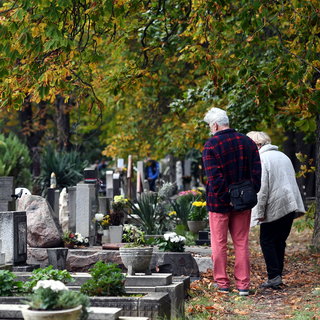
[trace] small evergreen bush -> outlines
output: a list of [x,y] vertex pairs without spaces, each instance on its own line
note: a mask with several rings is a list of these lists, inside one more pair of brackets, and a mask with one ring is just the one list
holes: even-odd
[[77,185],[76,184],[83,179],[83,172],[88,163],[87,161],[82,160],[80,153],[75,151],[67,152],[59,152],[55,150],[52,146],[47,146],[44,150],[41,161],[42,166],[40,176],[36,182],[39,184],[44,196],[46,190],[50,185],[50,181],[51,173],[54,172],[56,176],[57,186],[60,190],[65,187]]
[[32,180],[32,176],[30,170],[31,160],[27,146],[20,141],[14,134],[11,133],[7,136],[0,134],[0,176],[14,176],[14,185],[17,187],[21,187],[30,188]]
[[89,271],[92,278],[86,281],[81,287],[81,292],[90,296],[117,296],[125,294],[125,289],[124,285],[125,277],[120,268],[115,264],[110,263],[106,264],[106,263],[102,261],[98,261]]

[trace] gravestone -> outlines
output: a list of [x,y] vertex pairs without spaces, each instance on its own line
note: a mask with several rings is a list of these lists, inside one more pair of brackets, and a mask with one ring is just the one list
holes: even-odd
[[113,191],[113,171],[108,171],[110,170],[106,171],[106,197],[109,199],[113,199],[114,194]]
[[2,252],[2,241],[0,238],[0,266],[5,264],[5,254],[6,253]]
[[176,167],[175,160],[173,155],[168,155],[167,157],[170,170],[169,171],[169,182],[174,183],[176,180]]
[[60,193],[59,202],[59,222],[61,226],[63,232],[67,232],[69,229],[69,219],[68,200],[68,194],[66,188],[64,187]]
[[185,160],[184,161],[184,176],[187,177],[191,177],[191,162],[192,164],[191,160],[187,159]]
[[176,183],[178,191],[182,191],[183,189],[183,174],[182,163],[180,160],[176,162]]
[[99,207],[99,212],[105,214],[108,212],[109,212],[110,208],[109,199],[106,197],[100,196],[98,197]]
[[93,245],[95,237],[95,228],[94,219],[95,215],[98,211],[98,206],[97,191],[96,184],[79,183],[77,184],[76,199],[76,232],[80,233],[84,237],[88,237],[90,245]]
[[13,177],[11,176],[3,176],[1,177],[0,178],[0,211],[16,210],[15,209],[14,202],[12,196],[14,194],[13,183]]
[[187,190],[191,189],[191,179],[192,181],[191,172],[191,164],[192,164],[191,160],[187,159],[183,161],[183,175],[184,189]]
[[124,168],[124,159],[122,158],[118,158],[117,161],[117,168],[121,168],[120,169]]
[[48,248],[47,251],[48,257],[48,261],[49,265],[52,265],[54,269],[63,270],[67,269],[66,268],[66,261],[68,252],[68,248]]
[[68,206],[69,216],[68,225],[69,231],[73,232],[74,234],[76,231],[76,190],[77,190],[76,186],[72,186],[74,187],[68,187],[67,191],[68,193]]
[[196,240],[196,244],[199,245],[208,245],[206,246],[210,245],[210,243],[209,232],[207,231],[199,231],[198,234],[198,239]]
[[0,238],[2,241],[2,249],[5,254],[5,263],[13,265],[25,264],[27,257],[27,223],[26,212],[10,211],[5,212],[0,212]]
[[48,188],[47,191],[47,200],[53,211],[53,217],[56,223],[59,223],[59,202],[60,192],[58,189],[54,188]]
[[137,164],[137,169],[140,175],[140,177],[142,185],[142,192],[149,191],[149,185],[148,181],[145,176],[145,165],[144,161],[138,161]]
[[89,167],[84,169],[84,181],[85,183],[96,184],[97,182],[98,176],[98,172],[97,168]]
[[122,194],[121,193],[120,190],[121,186],[120,181],[120,173],[114,173],[113,176],[113,196],[118,195]]
[[127,180],[127,185],[126,198],[127,196],[130,200],[132,197],[132,174],[133,166],[132,157],[130,154],[128,157]]

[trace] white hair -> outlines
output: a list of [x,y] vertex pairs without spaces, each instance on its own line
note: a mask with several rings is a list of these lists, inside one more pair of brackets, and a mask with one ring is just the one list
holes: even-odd
[[267,133],[260,131],[262,132],[256,131],[252,131],[248,133],[247,132],[247,136],[253,140],[256,144],[263,146],[271,143],[271,140]]
[[226,111],[223,110],[219,108],[213,107],[207,112],[204,118],[204,121],[210,125],[208,126],[212,126],[215,123],[219,125],[220,126],[229,126],[229,119],[227,115]]

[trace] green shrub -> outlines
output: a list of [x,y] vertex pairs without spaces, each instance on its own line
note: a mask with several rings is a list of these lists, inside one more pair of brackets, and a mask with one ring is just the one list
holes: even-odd
[[[141,225],[141,227],[145,233],[149,235],[156,234],[161,234],[164,227],[163,220],[167,217],[158,209],[159,205],[157,193],[151,192],[146,192],[141,194],[140,198],[134,202],[130,200],[127,201],[127,204],[130,210],[129,214],[137,223]],[[137,215],[139,218],[137,221],[133,215]]]
[[311,231],[314,227],[314,222],[316,210],[316,202],[312,202],[309,207],[307,211],[303,216],[299,218],[294,220],[294,227],[298,230],[296,231],[301,232],[304,231],[306,229],[311,229]]
[[28,150],[27,146],[20,141],[14,134],[11,133],[7,136],[0,134],[0,176],[14,176],[14,185],[18,187],[22,187],[30,188],[32,179],[32,176],[30,170],[31,161]]
[[16,281],[16,275],[13,273],[7,270],[0,270],[0,296],[11,296],[16,294],[22,292],[23,284],[21,281]]
[[37,283],[40,280],[57,280],[63,282],[64,284],[75,281],[74,279],[67,270],[62,270],[54,269],[52,265],[47,266],[49,267],[43,268],[39,268],[33,271],[29,279],[31,279],[24,284],[26,292],[31,292],[33,288]]
[[57,187],[61,189],[65,187],[72,186],[76,185],[81,179],[82,181],[84,168],[88,165],[87,161],[83,161],[79,152],[74,151],[68,152],[59,152],[55,150],[51,146],[47,146],[44,150],[41,161],[41,172],[40,176],[36,182],[41,185],[40,186],[43,194],[50,185],[50,181],[51,173],[54,172],[56,176],[57,183]]
[[92,278],[86,281],[81,287],[81,292],[90,296],[117,296],[125,294],[125,290],[124,285],[125,277],[122,272],[121,268],[118,268],[116,264],[109,263],[107,264],[102,261],[98,261],[89,271]]

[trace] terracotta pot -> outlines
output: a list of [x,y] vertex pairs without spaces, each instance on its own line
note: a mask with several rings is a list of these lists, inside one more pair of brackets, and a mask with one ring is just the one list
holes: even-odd
[[76,320],[80,319],[82,306],[81,305],[71,309],[59,310],[44,310],[42,311],[30,310],[28,306],[27,306],[21,310],[22,312],[23,318],[26,320]]
[[144,274],[149,275],[151,274],[150,267],[151,260],[153,252],[153,247],[131,247],[127,248],[125,247],[121,247],[119,248],[120,256],[125,267],[126,267],[128,271],[128,275],[135,275],[135,273],[146,273]]

